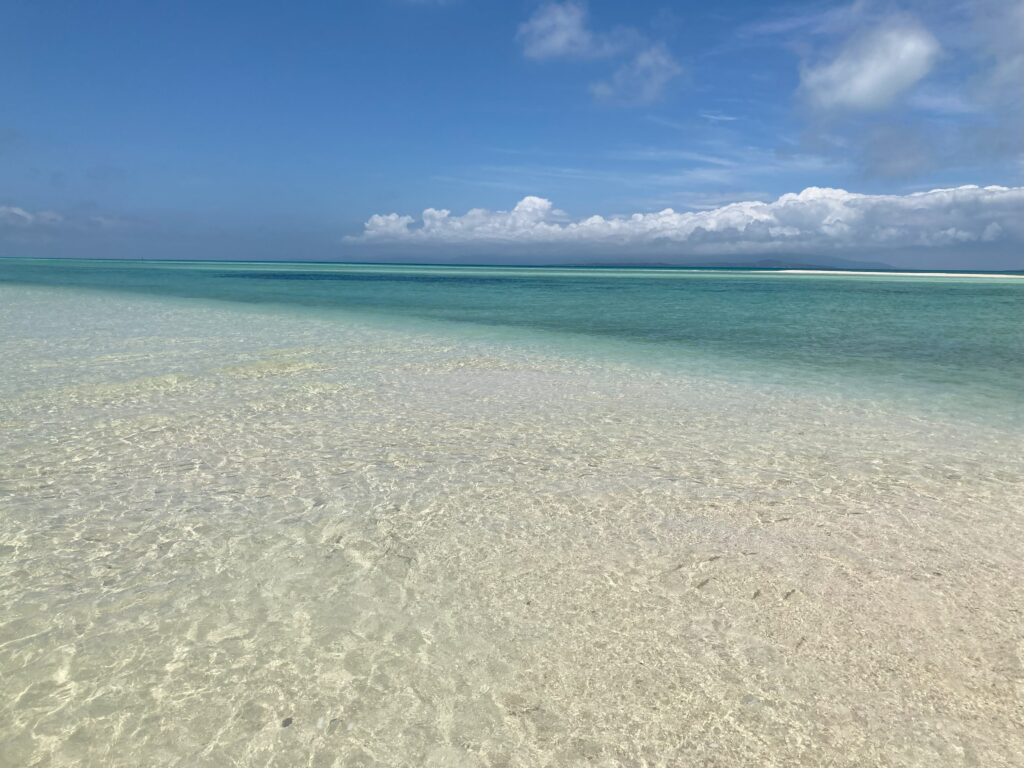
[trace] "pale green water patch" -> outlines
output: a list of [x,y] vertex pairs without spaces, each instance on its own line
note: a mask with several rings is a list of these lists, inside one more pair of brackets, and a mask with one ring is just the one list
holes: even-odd
[[749,270],[599,269],[218,263],[52,262],[0,260],[0,281],[251,303],[319,314],[356,313],[388,323],[430,329],[446,323],[458,333],[544,345],[583,356],[613,358],[685,372],[723,375],[863,398],[903,401],[906,406],[1015,422],[1024,416],[1024,282],[1016,277],[791,274]]

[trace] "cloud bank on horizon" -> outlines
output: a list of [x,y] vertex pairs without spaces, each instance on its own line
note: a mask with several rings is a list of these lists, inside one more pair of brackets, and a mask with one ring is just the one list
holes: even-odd
[[900,195],[866,195],[839,189],[813,187],[784,195],[771,202],[747,201],[694,212],[678,212],[670,208],[655,212],[613,216],[596,215],[574,220],[546,199],[534,196],[523,197],[511,210],[473,209],[461,215],[428,207],[419,220],[395,213],[371,215],[360,235],[348,238],[350,243],[425,249],[469,248],[481,252],[522,248],[548,248],[559,253],[588,255],[607,248],[633,255],[667,253],[682,257],[720,255],[879,253],[907,249],[928,249],[972,245],[1024,249],[1024,187],[966,186]]

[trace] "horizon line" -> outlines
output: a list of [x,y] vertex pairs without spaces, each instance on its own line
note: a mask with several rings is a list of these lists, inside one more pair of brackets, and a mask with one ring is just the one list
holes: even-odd
[[459,269],[507,269],[540,270],[549,269],[578,270],[735,271],[804,275],[895,276],[937,277],[966,277],[989,278],[993,277],[1024,278],[1024,270],[993,271],[979,270],[946,270],[872,267],[863,269],[849,267],[801,266],[780,266],[736,265],[640,263],[619,264],[613,263],[555,263],[534,264],[492,262],[488,263],[444,262],[316,260],[292,259],[159,259],[112,257],[11,256],[0,255],[1,261],[86,262],[141,264],[235,264],[376,267],[408,267]]

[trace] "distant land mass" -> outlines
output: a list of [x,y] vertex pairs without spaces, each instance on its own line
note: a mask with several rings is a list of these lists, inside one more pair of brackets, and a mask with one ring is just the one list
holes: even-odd
[[597,261],[586,263],[573,262],[567,266],[634,267],[753,269],[803,269],[826,270],[897,270],[893,265],[876,261],[857,261],[832,258],[822,258],[816,257],[809,260],[791,257],[787,258],[772,258],[679,262],[633,261],[635,260],[617,262]]

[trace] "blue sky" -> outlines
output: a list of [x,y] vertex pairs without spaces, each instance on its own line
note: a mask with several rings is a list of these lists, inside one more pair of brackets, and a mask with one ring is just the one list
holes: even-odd
[[[1024,268],[1024,192],[1024,2],[695,3],[456,0],[337,0],[321,3],[9,2],[0,42],[6,106],[0,118],[0,243],[3,255],[320,259],[370,258],[495,260],[652,259],[675,261],[796,253],[879,258],[895,263]],[[963,185],[1006,187],[929,196],[919,193]],[[810,193],[772,202],[811,187],[835,188],[867,197]]]

